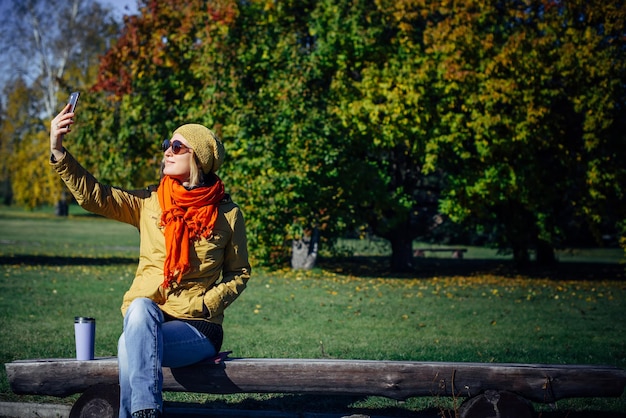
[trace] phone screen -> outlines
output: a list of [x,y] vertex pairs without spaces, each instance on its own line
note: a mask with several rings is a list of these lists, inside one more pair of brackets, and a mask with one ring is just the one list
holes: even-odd
[[69,112],[74,112],[77,104],[80,93],[78,92],[72,92],[70,95],[69,101],[70,107]]

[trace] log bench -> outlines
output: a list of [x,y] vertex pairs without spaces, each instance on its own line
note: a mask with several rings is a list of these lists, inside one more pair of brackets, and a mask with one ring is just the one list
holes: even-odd
[[452,258],[456,258],[460,259],[463,258],[464,254],[468,250],[465,248],[418,248],[414,250],[413,255],[416,257],[425,257],[425,252],[451,252]]
[[[464,418],[483,417],[497,409],[501,417],[530,417],[534,414],[530,402],[551,403],[564,398],[589,397],[621,397],[626,386],[626,371],[618,367],[593,365],[510,364],[484,363],[352,360],[320,359],[222,358],[182,368],[164,368],[163,391],[212,393],[217,394],[250,393],[295,393],[299,394],[381,396],[399,400],[423,396],[467,398],[461,406],[459,416]],[[62,397],[78,393],[83,393],[73,406],[70,417],[98,417],[115,416],[119,407],[118,367],[116,357],[107,357],[89,361],[62,359],[19,360],[4,364],[11,388],[16,394],[50,395]]]

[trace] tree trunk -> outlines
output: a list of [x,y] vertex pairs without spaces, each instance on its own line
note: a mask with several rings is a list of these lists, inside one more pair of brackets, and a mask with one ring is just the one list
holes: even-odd
[[13,198],[12,200],[13,195],[12,190],[10,179],[6,179],[1,181],[0,184],[0,196],[2,196],[3,204],[7,206],[11,205]]
[[409,272],[413,270],[413,264],[412,239],[400,236],[397,236],[390,239],[392,249],[391,260],[391,270],[394,272]]
[[68,204],[67,193],[63,191],[60,198],[57,202],[55,206],[55,215],[58,216],[68,216],[69,214],[69,208]]
[[515,265],[519,268],[525,268],[529,266],[530,262],[530,255],[528,247],[525,245],[517,243],[513,245],[513,257]]
[[547,241],[538,238],[536,246],[536,261],[538,265],[543,266],[548,266],[556,263],[555,251],[551,244]]

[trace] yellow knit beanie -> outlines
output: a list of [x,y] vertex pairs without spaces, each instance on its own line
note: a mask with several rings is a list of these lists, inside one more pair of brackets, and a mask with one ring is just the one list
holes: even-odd
[[176,129],[173,134],[180,134],[186,139],[200,162],[202,171],[207,174],[217,171],[224,161],[225,151],[223,144],[213,132],[204,126],[199,124],[185,124]]

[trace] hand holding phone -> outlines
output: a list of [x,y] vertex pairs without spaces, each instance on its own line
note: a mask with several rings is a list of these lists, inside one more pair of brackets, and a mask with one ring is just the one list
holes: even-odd
[[79,92],[72,92],[67,103],[70,105],[68,111],[61,113],[52,121],[51,132],[51,150],[62,150],[62,142],[66,132],[71,132],[71,125],[74,120],[64,116],[66,114],[75,112],[80,94]]

